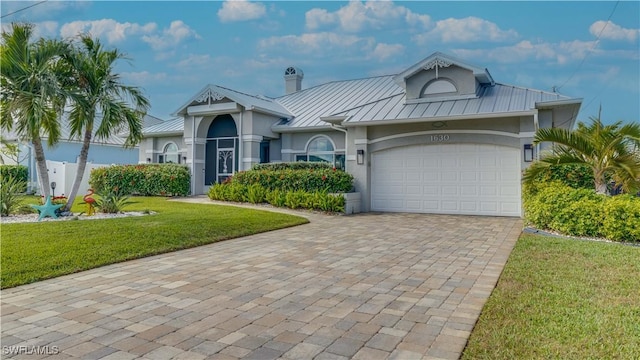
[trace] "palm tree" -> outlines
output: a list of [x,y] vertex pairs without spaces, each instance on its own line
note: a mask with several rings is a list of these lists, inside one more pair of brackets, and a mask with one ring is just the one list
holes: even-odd
[[[114,66],[117,60],[126,58],[118,49],[105,50],[98,39],[94,39],[87,35],[81,35],[79,46],[73,54],[67,58],[73,75],[70,79],[76,91],[71,95],[71,109],[69,113],[69,123],[72,137],[82,138],[82,144],[76,176],[64,211],[69,211],[76,196],[85,171],[90,144],[95,132],[95,138],[102,139],[125,131],[129,132],[125,141],[125,147],[135,146],[142,138],[142,120],[149,107],[149,102],[139,88],[125,85],[121,81],[119,74],[114,72]],[[97,114],[102,114],[102,119],[95,129]]]
[[55,145],[60,137],[59,117],[65,106],[65,92],[59,80],[61,57],[70,50],[68,44],[62,41],[41,39],[32,43],[33,25],[12,23],[9,31],[2,31],[2,43],[0,47],[0,86],[2,90],[0,97],[0,127],[4,130],[11,131],[15,128],[16,134],[23,139],[30,141],[33,145],[42,193],[46,196],[50,195],[49,182],[42,138],[47,137],[49,147]]
[[527,170],[524,177],[525,182],[532,182],[542,172],[552,165],[561,164],[584,164],[593,170],[596,192],[602,194],[608,194],[607,182],[611,180],[620,185],[625,192],[634,193],[640,189],[640,124],[636,123],[624,124],[620,121],[610,125],[603,124],[599,112],[598,117],[590,117],[591,124],[578,123],[577,129],[573,131],[565,129],[553,128],[538,129],[534,138],[534,143],[549,142],[555,143],[550,153],[546,154],[539,160],[533,163]]

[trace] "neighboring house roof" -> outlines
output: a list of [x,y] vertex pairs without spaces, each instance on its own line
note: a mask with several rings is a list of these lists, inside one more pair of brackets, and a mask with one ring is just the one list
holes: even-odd
[[[331,115],[347,117],[345,125],[358,123],[396,120],[401,119],[421,119],[428,118],[436,120],[440,119],[474,117],[485,115],[490,116],[495,116],[529,112],[534,109],[539,108],[548,103],[565,102],[569,103],[572,98],[555,93],[501,84],[495,84],[495,86],[485,86],[481,89],[478,98],[454,99],[435,101],[429,101],[406,104],[403,94],[401,94],[371,102],[365,105],[345,110]],[[581,99],[572,99],[578,101]]]
[[153,125],[143,129],[143,137],[150,137],[160,135],[164,136],[173,135],[183,135],[184,131],[184,118],[177,118],[172,120],[162,122],[158,124]]
[[[71,129],[69,123],[69,113],[65,112],[62,116],[60,124],[61,124],[60,133],[61,131],[60,142],[74,142],[81,143],[83,138],[71,137]],[[111,145],[123,146],[124,145],[127,134],[126,132],[114,134],[104,139],[98,139],[94,136],[91,142],[92,144]],[[162,120],[150,115],[146,115],[143,119],[143,127],[162,123]],[[3,138],[11,141],[18,140],[18,135],[14,132],[5,132],[3,129],[2,134]],[[102,118],[101,115],[97,115],[94,124],[94,129],[96,129],[100,126]],[[45,135],[42,139],[48,139]]]
[[200,104],[210,104],[212,100],[216,101],[227,98],[235,102],[243,107],[247,110],[262,112],[283,117],[291,117],[292,115],[281,105],[276,102],[272,99],[260,96],[256,96],[250,95],[230,89],[215,85],[209,84],[200,91],[179,108],[174,114],[177,116],[181,115],[183,116],[187,114],[187,107]]

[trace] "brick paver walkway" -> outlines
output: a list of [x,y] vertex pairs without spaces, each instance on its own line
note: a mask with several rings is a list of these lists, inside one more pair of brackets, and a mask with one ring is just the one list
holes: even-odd
[[[309,224],[105,267],[1,291],[3,359],[21,346],[42,351],[60,351],[54,358],[116,359],[237,359],[385,359],[458,358],[486,300],[494,287],[522,227],[520,219],[481,217],[406,214],[371,214],[333,217],[313,214]],[[39,358],[32,355],[20,355],[15,358]]]

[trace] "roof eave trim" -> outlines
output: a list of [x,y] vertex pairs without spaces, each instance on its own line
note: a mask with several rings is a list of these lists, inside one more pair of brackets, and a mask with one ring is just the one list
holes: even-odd
[[184,135],[184,131],[170,131],[166,132],[157,132],[147,133],[143,133],[143,138],[155,137],[164,136],[169,136]]
[[249,108],[249,110],[267,114],[276,115],[283,118],[292,119],[293,115],[289,113],[285,113],[273,110],[268,109],[254,105]]
[[581,105],[583,100],[582,98],[573,98],[575,99],[556,100],[548,101],[536,102],[535,104],[535,108],[537,109],[541,109],[560,106],[571,105]]
[[470,115],[444,116],[433,117],[427,118],[403,119],[377,120],[353,122],[344,122],[342,126],[349,127],[366,126],[385,125],[399,124],[420,123],[426,122],[449,121],[479,119],[501,118],[508,117],[529,116],[533,116],[536,110],[529,110],[527,111],[522,111],[498,113],[472,114]]
[[305,132],[309,132],[329,130],[334,131],[328,124],[326,125],[310,127],[293,127],[285,125],[275,125],[271,127],[271,130],[276,133],[286,133]]

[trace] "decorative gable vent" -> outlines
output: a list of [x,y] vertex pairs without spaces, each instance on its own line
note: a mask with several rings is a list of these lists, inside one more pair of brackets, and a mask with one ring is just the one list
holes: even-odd
[[213,100],[213,102],[221,100],[225,97],[209,88],[200,95],[194,101],[198,103],[205,103],[210,104]]

